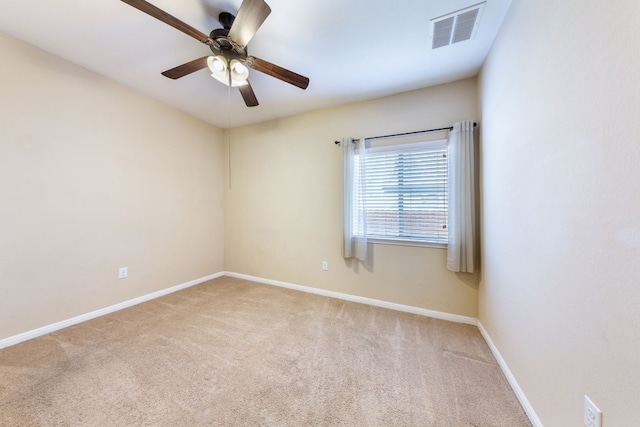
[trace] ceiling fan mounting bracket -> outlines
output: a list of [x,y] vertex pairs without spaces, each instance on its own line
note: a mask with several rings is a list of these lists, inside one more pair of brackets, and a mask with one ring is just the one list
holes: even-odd
[[221,12],[219,15],[218,20],[223,26],[224,29],[229,30],[235,20],[235,16],[233,14],[226,12]]

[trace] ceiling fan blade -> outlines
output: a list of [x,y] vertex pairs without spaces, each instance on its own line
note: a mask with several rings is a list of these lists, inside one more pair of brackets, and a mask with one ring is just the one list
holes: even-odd
[[237,86],[244,100],[247,107],[253,107],[259,105],[258,101],[248,80],[245,85]]
[[266,74],[303,89],[307,89],[309,82],[308,78],[276,65],[256,57],[251,56],[247,58],[247,65],[252,68],[258,71]]
[[159,20],[171,26],[196,39],[204,43],[208,41],[208,36],[187,24],[155,6],[143,0],[122,0],[122,1]]
[[264,0],[244,0],[239,9],[228,35],[234,42],[243,47],[246,46],[262,24],[271,12],[271,9]]
[[162,72],[163,76],[173,79],[177,79],[185,76],[208,66],[207,61],[208,56],[204,56],[206,57],[199,58],[178,66],[169,70]]

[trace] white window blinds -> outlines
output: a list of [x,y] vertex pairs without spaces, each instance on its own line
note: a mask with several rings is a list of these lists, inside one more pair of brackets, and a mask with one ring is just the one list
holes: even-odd
[[[367,237],[373,239],[401,241],[442,245],[446,245],[448,236],[447,223],[447,147],[446,140],[393,145],[366,149],[366,162],[363,175],[364,183],[354,176],[354,189],[356,193],[364,186],[364,197]],[[356,171],[359,166],[356,157]]]

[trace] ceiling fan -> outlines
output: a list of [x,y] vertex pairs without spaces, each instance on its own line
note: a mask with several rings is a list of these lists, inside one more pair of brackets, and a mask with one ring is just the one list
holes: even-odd
[[298,87],[305,90],[310,82],[308,78],[259,58],[249,55],[246,46],[262,24],[271,12],[270,8],[264,0],[243,0],[236,17],[228,12],[219,13],[218,20],[224,28],[214,29],[208,36],[157,7],[144,0],[122,0],[122,1],[194,38],[207,45],[213,53],[213,56],[204,56],[163,72],[162,75],[172,79],[178,79],[201,69],[209,68],[214,78],[226,85],[238,88],[246,105],[250,107],[257,106],[258,102],[248,79],[248,67]]

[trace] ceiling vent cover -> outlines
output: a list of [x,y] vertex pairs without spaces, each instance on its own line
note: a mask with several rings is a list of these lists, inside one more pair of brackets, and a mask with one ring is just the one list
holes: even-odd
[[431,29],[432,49],[435,49],[471,39],[475,36],[485,3],[483,2],[455,12],[435,18],[431,20]]

